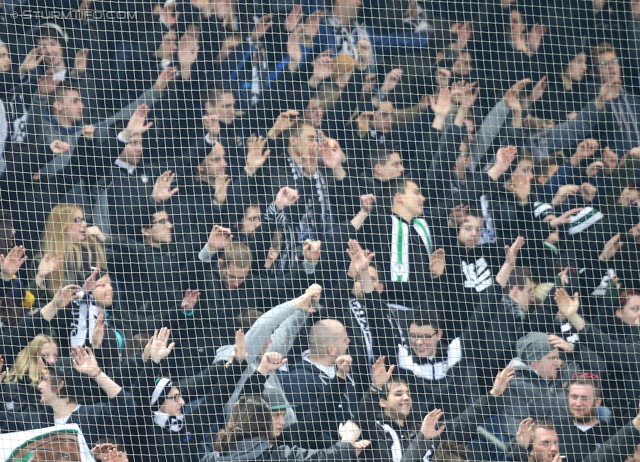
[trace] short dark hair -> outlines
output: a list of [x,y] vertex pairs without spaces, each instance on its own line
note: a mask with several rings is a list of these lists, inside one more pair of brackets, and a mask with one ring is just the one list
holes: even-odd
[[386,144],[382,146],[374,146],[368,150],[368,156],[365,160],[369,168],[372,169],[377,165],[381,165],[387,163],[390,157],[395,153],[399,153],[397,150],[393,149],[393,146]]
[[67,92],[72,91],[76,91],[80,93],[78,88],[68,83],[63,83],[58,85],[48,99],[49,106],[53,106],[54,103],[65,97]]
[[441,329],[441,318],[440,314],[436,311],[427,307],[422,307],[412,311],[409,320],[408,326],[414,324],[417,326],[430,326],[437,331]]
[[388,399],[388,397],[391,392],[392,388],[393,388],[399,385],[408,385],[406,381],[399,377],[394,376],[389,379],[384,385],[383,389],[383,393],[380,398]]
[[218,100],[222,98],[223,94],[228,93],[233,93],[234,91],[230,83],[226,81],[222,81],[215,84],[215,85],[201,92],[201,98],[203,106],[208,103],[214,106],[217,104]]
[[505,293],[508,293],[512,287],[516,287],[520,290],[525,289],[527,282],[527,280],[531,280],[531,271],[527,268],[519,267],[515,267],[509,276],[504,289]]
[[464,446],[456,442],[444,439],[436,450],[432,460],[434,462],[464,462],[468,461],[468,455]]
[[405,193],[408,187],[408,183],[413,181],[411,178],[404,177],[390,179],[386,184],[383,189],[387,196],[392,201],[398,193]]

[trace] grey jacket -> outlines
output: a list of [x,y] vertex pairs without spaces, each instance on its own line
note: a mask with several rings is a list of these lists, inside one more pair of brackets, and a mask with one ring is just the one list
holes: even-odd
[[210,453],[203,457],[200,462],[224,462],[247,461],[285,461],[289,462],[306,461],[343,461],[356,460],[356,453],[351,443],[339,442],[329,448],[321,450],[307,450],[294,446],[282,445],[270,449],[270,442],[260,439],[253,439],[236,442],[230,449],[228,453],[222,454],[216,452]]
[[[296,309],[293,301],[288,301],[271,309],[271,310],[259,317],[246,334],[245,339],[247,354],[246,360],[249,365],[245,371],[229,401],[224,405],[225,413],[228,416],[233,406],[237,401],[241,393],[245,381],[256,369],[260,361],[263,347],[267,339],[271,338],[271,342],[266,351],[271,352],[279,352],[285,357],[291,349],[299,331],[308,318],[308,314]],[[285,395],[277,373],[271,373],[265,384],[264,392],[279,396],[279,402],[286,402]],[[224,346],[217,350],[215,361],[227,361],[233,349],[233,346]],[[292,409],[288,408],[286,412],[286,427],[298,422]]]
[[534,414],[533,410],[540,406],[554,404],[543,413],[537,412],[548,416],[566,414],[566,408],[555,408],[561,404],[566,405],[566,395],[560,380],[546,380],[518,359],[511,362],[515,369],[516,377],[512,379],[503,395],[503,408],[500,414],[500,423],[502,431],[511,438],[515,438],[520,422]]

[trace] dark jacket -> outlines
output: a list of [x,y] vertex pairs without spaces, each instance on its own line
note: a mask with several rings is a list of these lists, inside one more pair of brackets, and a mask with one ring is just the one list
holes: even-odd
[[276,462],[281,461],[291,462],[310,461],[331,461],[338,460],[343,461],[356,460],[355,451],[350,443],[340,442],[326,449],[316,450],[303,449],[297,446],[292,447],[285,445],[271,447],[269,441],[258,439],[251,439],[237,442],[231,445],[229,451],[223,454],[215,453],[211,453],[202,458],[200,462],[211,462],[272,461]]

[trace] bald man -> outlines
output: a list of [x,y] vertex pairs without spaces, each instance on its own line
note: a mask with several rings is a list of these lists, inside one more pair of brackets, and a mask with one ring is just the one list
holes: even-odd
[[299,423],[298,430],[290,435],[289,439],[302,447],[316,449],[327,447],[338,439],[338,426],[351,418],[351,410],[355,410],[359,397],[356,390],[356,385],[350,374],[352,359],[348,352],[350,340],[344,327],[338,320],[326,319],[315,323],[309,332],[308,339],[309,349],[303,352],[301,358],[282,379],[283,388],[290,403],[296,405],[295,411]]

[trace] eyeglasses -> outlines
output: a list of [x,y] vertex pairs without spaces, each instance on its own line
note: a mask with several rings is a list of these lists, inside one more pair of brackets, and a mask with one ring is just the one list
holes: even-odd
[[610,65],[614,63],[617,64],[621,63],[619,58],[615,58],[613,59],[600,61],[599,64],[600,67],[605,67]]
[[84,223],[86,222],[84,217],[75,217],[74,219],[74,223],[79,224]]
[[180,393],[179,393],[172,396],[168,396],[167,399],[169,400],[173,400],[174,402],[178,402],[182,397]]
[[416,341],[421,340],[425,341],[434,339],[438,334],[438,332],[436,332],[432,334],[420,334],[422,335],[414,334],[410,333],[408,336],[410,340]]
[[165,218],[163,218],[156,221],[152,222],[152,224],[159,224],[163,225],[169,223],[169,219]]

